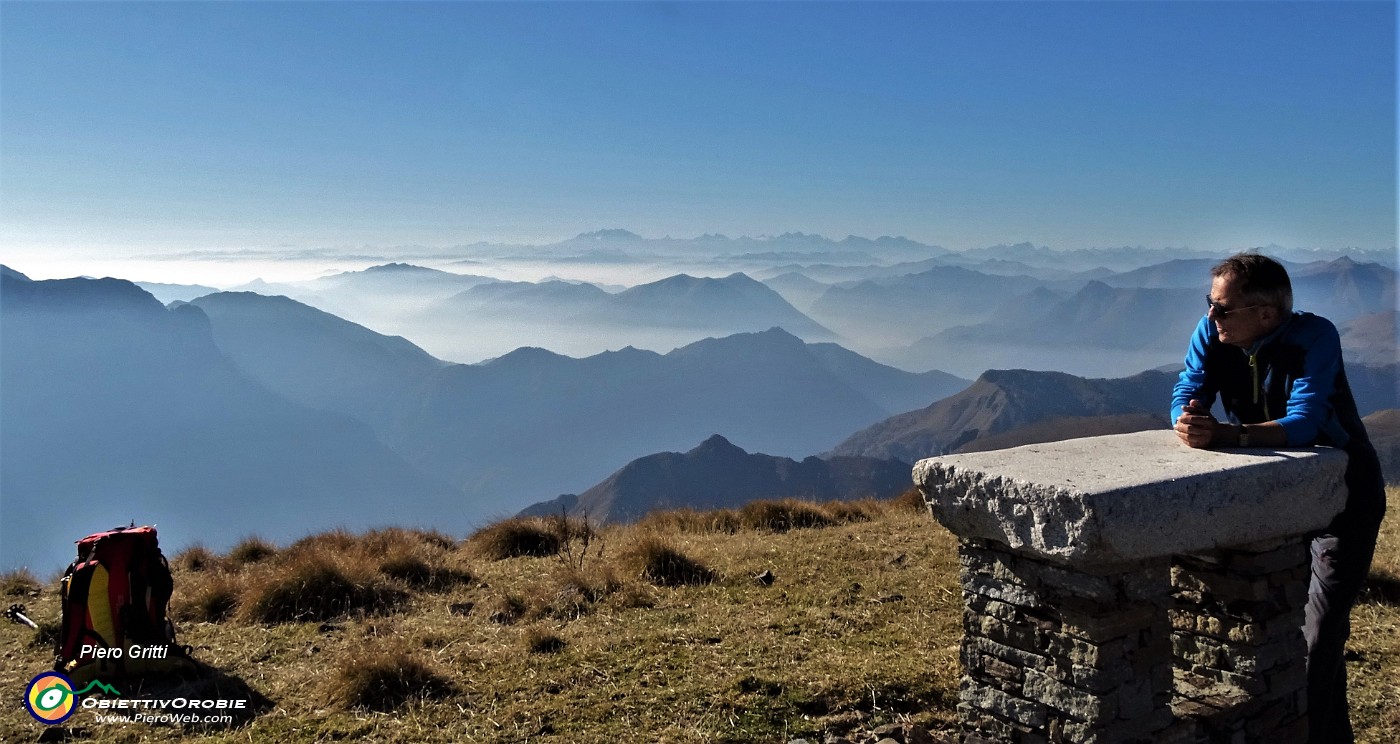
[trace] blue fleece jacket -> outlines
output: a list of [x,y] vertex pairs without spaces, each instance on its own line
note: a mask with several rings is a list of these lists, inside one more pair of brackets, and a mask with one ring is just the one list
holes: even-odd
[[1231,424],[1277,421],[1285,429],[1288,446],[1326,445],[1346,448],[1356,437],[1369,444],[1345,375],[1338,332],[1331,322],[1314,314],[1298,312],[1290,316],[1279,328],[1247,350],[1221,342],[1209,317],[1203,317],[1192,336],[1185,361],[1185,367],[1174,389],[1171,416],[1174,423],[1191,398],[1212,406],[1218,394]]

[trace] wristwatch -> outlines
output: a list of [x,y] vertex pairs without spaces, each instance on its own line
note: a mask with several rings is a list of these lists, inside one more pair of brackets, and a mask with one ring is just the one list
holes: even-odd
[[1248,425],[1243,425],[1239,426],[1238,447],[1246,448],[1250,446],[1249,439],[1249,429]]

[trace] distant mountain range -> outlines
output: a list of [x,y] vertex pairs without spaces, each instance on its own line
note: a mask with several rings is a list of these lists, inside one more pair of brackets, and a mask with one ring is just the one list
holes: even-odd
[[[519,254],[560,267],[635,258],[639,251],[656,249],[656,261],[697,265],[711,271],[733,258],[767,280],[761,283],[740,271],[719,277],[681,273],[611,292],[581,281],[512,282],[394,263],[293,284],[251,283],[244,290],[284,295],[389,335],[401,335],[440,358],[466,363],[497,357],[521,346],[537,346],[575,357],[630,345],[662,352],[703,338],[780,327],[808,341],[835,341],[872,359],[908,370],[942,369],[970,378],[991,367],[1052,369],[1087,376],[1124,375],[1178,361],[1209,284],[1209,269],[1221,255],[1119,250],[1064,252],[1023,244],[956,253],[899,238],[833,240],[795,233],[758,240],[710,236],[689,240],[648,240],[624,230],[604,230]],[[1357,317],[1396,309],[1394,266],[1302,251],[1281,251],[1294,278],[1296,305],[1345,326]],[[890,263],[844,255],[848,263],[773,263],[790,257],[830,256],[856,246],[898,249],[890,255],[909,259]],[[1089,256],[1125,270],[1085,265]],[[168,296],[194,288],[157,288]],[[764,251],[727,253],[739,245]]]
[[708,234],[693,238],[645,238],[628,230],[614,228],[587,232],[555,243],[538,246],[473,246],[475,250],[497,254],[536,256],[556,260],[561,257],[603,254],[618,259],[637,261],[653,260],[657,258],[707,256],[721,258],[730,263],[747,261],[758,264],[797,260],[840,260],[846,262],[871,263],[889,261],[915,260],[950,253],[947,249],[922,243],[902,237],[882,236],[874,239],[851,235],[838,241],[820,235],[795,232],[772,235],[728,237],[724,235]]
[[683,274],[640,285],[612,294],[590,284],[555,281],[539,283],[514,282],[479,285],[439,303],[431,312],[438,319],[452,318],[469,321],[485,317],[532,320],[566,326],[615,325],[637,327],[646,325],[720,331],[722,335],[780,327],[795,335],[812,339],[831,338],[833,334],[795,309],[775,291],[743,274],[736,273],[724,278],[693,277]]
[[1303,310],[1327,317],[1340,327],[1355,318],[1366,315],[1397,310],[1396,273],[1394,267],[1375,263],[1359,263],[1347,256],[1330,262],[1319,262],[1290,269],[1295,299],[1295,309]]
[[435,303],[474,287],[499,281],[490,277],[450,272],[402,263],[388,263],[357,271],[343,272],[304,282],[274,283],[256,281],[231,289],[271,296],[284,296],[359,324],[378,329],[393,329],[401,327],[403,317],[422,312]]
[[[474,360],[497,355],[526,343],[582,356],[635,344],[661,351],[711,336],[723,336],[777,327],[810,341],[835,341],[836,335],[796,309],[777,292],[740,272],[721,278],[696,277],[681,274],[610,293],[591,284],[556,281],[539,282],[502,282],[480,285],[434,303],[396,326],[424,343],[436,353],[454,360]],[[461,333],[464,328],[482,329],[481,333]]]
[[1360,316],[1339,327],[1344,355],[1347,360],[1372,365],[1383,365],[1393,363],[1400,357],[1397,353],[1397,341],[1400,337],[1400,311],[1393,310]]
[[839,337],[799,311],[771,288],[739,272],[718,278],[676,275],[612,292],[586,282],[555,280],[536,282],[501,281],[487,277],[458,274],[404,264],[389,264],[286,285],[255,282],[236,289],[271,296],[284,296],[390,335],[406,336],[439,358],[460,362],[474,362],[499,356],[522,346],[538,346],[580,357],[632,345],[663,351],[710,336],[723,336],[778,327],[811,341],[834,341]]
[[1200,293],[1193,289],[1114,288],[1100,281],[1090,281],[1071,296],[1059,300],[1041,288],[1004,307],[996,317],[982,324],[954,327],[933,336],[928,343],[945,351],[981,344],[1005,344],[1123,348],[1131,349],[1150,348],[1166,344],[1183,349],[1199,319],[1192,311]]
[[916,342],[892,358],[901,366],[916,368],[935,361],[963,372],[1000,366],[1018,366],[1064,370],[1078,375],[1113,376],[1180,361],[1184,356],[1185,345],[1199,318],[1193,306],[1204,303],[1202,293],[1193,289],[1116,288],[1099,281],[1091,281],[1066,298],[1041,286],[999,307],[993,316],[978,324],[949,328]]
[[1031,276],[995,276],[959,267],[941,266],[918,273],[883,279],[873,279],[831,286],[810,306],[813,317],[845,336],[894,343],[958,324],[983,320],[997,310],[1006,300],[1023,295],[1042,284]]
[[[854,436],[835,451],[905,452],[911,460],[952,452],[978,452],[1053,441],[1167,428],[1165,413],[1141,409],[1139,397],[1167,394],[1177,375],[1157,371],[1121,380],[1086,380],[1059,374],[991,370],[966,391],[923,410],[899,416]],[[736,508],[755,500],[792,497],[815,501],[896,495],[911,486],[908,460],[835,454],[798,460],[748,453],[716,435],[686,453],[664,452],[638,458],[581,494],[566,494],[521,510],[520,515],[549,516],[564,513],[602,523],[633,521],[654,510]],[[1391,482],[1400,481],[1400,410],[1385,409],[1364,418]],[[1061,403],[1039,406],[1025,393],[1055,397]]]
[[378,439],[420,472],[461,492],[455,518],[474,521],[512,512],[545,496],[582,489],[630,460],[665,447],[680,447],[716,432],[761,451],[798,457],[829,448],[853,430],[956,392],[969,381],[938,372],[913,374],[880,365],[834,344],[808,344],[780,329],[705,340],[662,354],[629,348],[579,359],[527,347],[479,365],[446,365],[401,338],[386,336],[286,298],[244,293],[217,293],[174,308],[206,317],[210,336],[239,372],[298,405],[352,417],[371,426]]
[[[602,254],[617,260],[640,262],[666,258],[708,256],[733,264],[736,259],[751,259],[755,264],[796,263],[889,264],[939,258],[947,265],[1021,265],[1062,275],[1103,269],[1118,272],[1181,258],[1220,259],[1220,252],[1178,247],[1117,246],[1080,249],[1056,249],[1024,242],[956,251],[900,236],[863,237],[850,235],[838,241],[818,234],[790,232],[784,234],[734,237],[710,234],[692,238],[647,238],[625,229],[609,228],[582,233],[574,237],[545,245],[497,245],[481,243],[461,247],[475,256],[508,257],[533,257],[546,260]],[[1346,255],[1365,261],[1390,261],[1388,251],[1324,250],[1269,245],[1253,247],[1261,252],[1295,262],[1330,260]]]
[[[430,515],[459,499],[458,491],[412,467],[379,441],[369,426],[347,415],[309,409],[270,391],[227,360],[215,343],[208,318],[195,306],[166,307],[130,282],[113,279],[30,281],[16,272],[5,272],[0,287],[0,411],[1,488],[5,513],[0,523],[0,566],[28,564],[44,573],[71,559],[73,539],[127,522],[158,523],[171,545],[205,540],[214,548],[255,532],[274,540],[290,540],[311,530],[343,525],[354,529],[394,522],[432,523]],[[414,510],[387,508],[391,504],[417,504]]]
[[814,501],[867,497],[889,498],[911,487],[910,465],[903,461],[850,457],[792,459],[745,452],[717,434],[685,453],[665,452],[638,458],[578,496],[568,495],[530,506],[521,514],[534,515],[560,514],[585,515],[592,521],[604,523],[633,521],[656,509],[691,508],[700,510],[738,507],[755,500],[793,497]]
[[[904,348],[872,354],[883,361],[908,369],[935,367],[970,376],[980,369],[1015,366],[1059,370],[1087,376],[1121,375],[1178,361],[1184,356],[1185,344],[1203,311],[1212,260],[1178,260],[1088,282],[1065,294],[1066,283],[1036,283],[1027,291],[1025,279],[991,278],[940,288],[939,300],[924,302],[931,307],[945,303],[983,303],[979,322],[949,327],[918,340]],[[1395,270],[1378,264],[1359,264],[1344,257],[1335,261],[1292,266],[1295,308],[1325,316],[1342,328],[1361,317],[1395,311]],[[1394,349],[1393,332],[1385,345],[1385,320],[1377,319],[1359,327],[1346,348],[1351,356],[1376,364],[1395,360],[1393,352],[1388,357],[1375,344]],[[824,319],[821,309],[836,290],[835,286],[813,304],[813,316]],[[917,304],[917,297],[895,293],[887,307],[891,310],[901,302]],[[984,298],[1007,297],[999,306]]]
[[[1145,426],[1154,415],[1157,428],[1166,428],[1170,394],[1178,375],[1151,370],[1129,378],[1107,379],[1086,379],[1062,373],[1019,370],[989,370],[963,391],[924,408],[898,415],[854,434],[830,451],[834,455],[895,458],[911,462],[926,457],[956,452],[975,441],[1052,420],[1062,420],[1065,428],[1046,434],[1055,440],[1075,437],[1076,420],[1130,414]],[[1102,434],[1102,422],[1095,422],[1092,430]]]
[[[1088,379],[1062,373],[1019,370],[988,370],[965,390],[918,410],[902,413],[852,435],[831,451],[832,455],[895,458],[908,461],[941,454],[980,451],[1064,439],[1164,428],[1169,428],[1170,398],[1179,373],[1155,370],[1124,378]],[[1383,366],[1347,365],[1348,379],[1362,415],[1400,406],[1396,384],[1397,364]]]
[[961,388],[967,382],[941,374],[917,376],[854,359],[844,350],[811,347],[785,331],[775,330],[697,342],[664,355],[629,348],[577,360],[539,349],[521,349],[485,364],[445,368],[430,380],[384,439],[413,463],[471,493],[484,508],[514,511],[545,494],[575,492],[634,458],[661,450],[677,450],[716,431],[745,448],[777,455],[798,457],[828,449],[851,431],[880,420],[916,400],[933,401]]
[[[886,476],[877,461],[909,462],[934,454],[1164,426],[1173,372],[1136,372],[1178,364],[1203,303],[1211,257],[1195,255],[1120,269],[1118,250],[1068,256],[1028,244],[958,254],[899,238],[830,240],[811,235],[654,241],[621,231],[599,231],[531,254],[555,263],[584,254],[634,257],[653,250],[676,257],[695,247],[759,267],[791,260],[766,286],[742,272],[716,278],[680,274],[616,291],[577,281],[510,282],[395,263],[291,285],[256,284],[253,291],[198,294],[208,287],[151,284],[170,307],[128,281],[79,279],[39,282],[3,266],[0,342],[4,515],[0,536],[0,567],[59,545],[66,559],[72,524],[45,516],[44,505],[77,498],[91,504],[92,531],[135,518],[218,545],[255,531],[276,540],[339,524],[357,527],[388,520],[460,530],[556,494],[573,493],[621,520],[656,503],[682,503],[696,494],[662,477],[701,462],[731,462],[736,494],[786,495],[819,483],[873,483]],[[1400,407],[1395,382],[1395,270],[1379,264],[1303,256],[1291,266],[1299,309],[1320,310],[1341,328],[1351,384],[1364,413]],[[447,358],[490,359],[471,365],[445,363],[438,349],[463,351]],[[647,497],[627,489],[644,481],[658,489]],[[859,265],[861,254],[879,254],[884,262]],[[1036,366],[1078,373],[1025,371]]]
[[135,282],[137,286],[150,293],[162,303],[167,304],[173,302],[186,301],[220,291],[216,288],[202,285],[192,285],[146,282]]
[[403,338],[383,335],[282,296],[269,297],[247,292],[209,294],[190,303],[206,314],[213,337],[220,350],[248,375],[283,396],[310,407],[350,415],[380,430],[389,425],[417,388],[446,365]]

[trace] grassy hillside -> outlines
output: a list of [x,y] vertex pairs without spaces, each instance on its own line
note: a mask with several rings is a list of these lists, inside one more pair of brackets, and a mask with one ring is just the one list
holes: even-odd
[[[92,711],[81,710],[62,726],[75,738],[96,741],[206,741],[783,742],[801,735],[819,741],[829,732],[857,735],[892,722],[948,730],[955,716],[961,613],[954,540],[921,510],[896,502],[814,507],[792,502],[722,512],[673,513],[598,532],[548,519],[517,519],[460,541],[432,533],[391,530],[355,536],[332,532],[281,548],[250,539],[223,556],[194,548],[173,558],[177,592],[171,608],[185,642],[218,673],[179,691],[192,697],[242,697],[254,700],[254,716],[230,728],[100,724]],[[1400,741],[1400,518],[1390,517],[1378,552],[1372,589],[1356,612],[1351,658],[1354,708],[1361,742]],[[50,652],[27,627],[0,625],[0,687],[14,695],[0,710],[0,741],[34,740],[44,731],[16,702],[30,677],[48,668]],[[3,581],[4,603],[26,602],[34,618],[51,626],[59,614],[54,589],[12,574]],[[123,689],[124,697],[168,697],[172,691],[150,682],[145,689]]]

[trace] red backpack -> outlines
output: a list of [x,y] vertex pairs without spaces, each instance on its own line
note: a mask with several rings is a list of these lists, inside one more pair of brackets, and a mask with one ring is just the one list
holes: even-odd
[[167,562],[159,548],[155,527],[120,527],[78,540],[78,555],[61,580],[62,621],[56,644],[56,667],[78,682],[96,677],[139,674],[193,667],[184,649],[176,644],[174,629],[165,614],[173,589],[173,580]]

